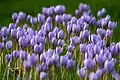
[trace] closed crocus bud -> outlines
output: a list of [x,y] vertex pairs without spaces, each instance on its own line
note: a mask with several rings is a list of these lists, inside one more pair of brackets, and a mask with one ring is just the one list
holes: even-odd
[[40,73],[42,70],[42,68],[43,66],[39,64],[36,69],[38,69],[36,70]]
[[37,43],[34,47],[34,51],[35,53],[39,53],[40,52],[40,48],[38,44]]
[[47,64],[43,63],[42,64],[42,70],[45,72],[47,72],[48,68]]
[[72,17],[71,14],[65,14],[65,12],[62,16],[63,20],[66,22],[70,20],[71,20]]
[[111,16],[110,15],[106,15],[105,19],[108,23],[111,19]]
[[103,28],[107,26],[107,19],[106,21],[103,17],[103,19],[101,19],[101,25]]
[[46,59],[44,54],[41,54],[40,57],[40,61],[42,62],[46,62]]
[[54,14],[54,6],[50,6],[52,7],[48,8],[48,16],[53,16]]
[[92,71],[89,75],[89,80],[98,80],[98,79],[95,73],[93,72]]
[[23,65],[26,70],[30,70],[31,68],[30,62],[25,60],[23,63]]
[[53,64],[53,59],[49,57],[47,57],[46,62],[47,66],[50,68]]
[[104,66],[105,69],[108,73],[112,71],[113,70],[116,63],[116,59],[112,58],[110,61],[108,60],[105,61]]
[[71,44],[75,46],[79,44],[80,42],[80,37],[76,36],[74,36],[73,38],[72,36],[71,43]]
[[19,12],[18,15],[18,19],[21,21],[25,19],[26,15],[24,12]]
[[36,42],[35,38],[32,38],[30,41],[30,46],[32,47],[36,46],[34,45],[37,44],[37,40]]
[[119,75],[115,69],[113,69],[111,73],[112,74],[112,78],[113,77],[117,80],[119,80],[120,79]]
[[85,44],[80,44],[80,50],[82,54],[86,54],[84,53],[87,52],[87,45]]
[[113,30],[107,29],[106,32],[105,36],[109,38],[110,37],[112,36],[113,32]]
[[22,50],[20,52],[20,57],[22,60],[23,61],[27,61],[28,59],[28,53]]
[[27,45],[27,39],[24,37],[20,37],[19,40],[19,45],[23,50]]
[[72,17],[71,22],[71,24],[73,24],[77,22],[77,18],[76,17]]
[[112,30],[116,28],[117,24],[117,23],[110,21],[108,23],[108,28]]
[[104,29],[100,28],[100,30],[98,27],[97,32],[97,33],[101,35],[101,36],[105,35],[106,31]]
[[39,21],[42,25],[45,21],[45,16],[42,14],[38,13],[38,18],[37,16],[38,19],[38,23]]
[[83,33],[83,37],[84,39],[88,39],[88,38],[90,34],[91,33],[87,30],[84,30]]
[[68,52],[67,57],[68,55],[68,59],[71,59],[73,54],[72,52]]
[[0,45],[0,51],[3,50],[4,46],[4,42],[1,42]]
[[49,32],[48,37],[49,35],[49,40],[52,40],[52,38],[56,37],[56,34],[53,32]]
[[78,67],[77,72],[78,76],[82,78],[85,78],[86,74],[86,70],[87,71],[85,67],[84,67],[80,69]]
[[41,72],[40,75],[40,80],[45,80],[47,78],[48,74],[47,72]]
[[60,64],[64,66],[65,68],[67,66],[68,56],[64,55],[66,56],[61,56],[60,59]]
[[19,58],[20,54],[19,51],[15,50],[14,50],[12,54],[14,59],[15,59],[15,60]]
[[55,52],[52,56],[52,59],[55,66],[59,61],[59,54],[55,54]]
[[101,54],[96,54],[96,59],[97,63],[101,66],[103,66],[104,62],[105,62],[106,58],[103,53],[99,53]]
[[112,56],[116,56],[117,52],[118,49],[117,49],[116,45],[111,45],[110,49]]
[[80,17],[81,11],[80,9],[76,9],[75,12],[75,13],[78,17],[79,15]]
[[97,17],[92,17],[91,20],[92,25],[96,25],[96,21],[97,23],[96,18]]
[[8,31],[7,27],[3,27],[1,31],[2,31],[2,36],[6,37],[9,33],[9,29]]
[[51,23],[52,23],[52,17],[48,16],[50,17],[47,17],[46,22]]
[[7,54],[6,57],[6,61],[7,63],[11,62],[12,58],[12,55],[11,54]]
[[32,54],[30,57],[30,59],[29,59],[31,67],[34,67],[36,64],[38,60],[38,56],[36,54]]
[[68,51],[71,52],[73,52],[75,48],[75,46],[71,45],[68,46]]
[[53,31],[56,35],[57,37],[57,35],[60,30],[58,27],[54,27],[54,30]]
[[95,66],[95,61],[92,59],[88,59],[90,58],[84,60],[84,66],[89,70],[93,70],[93,69]]
[[17,28],[16,27],[16,25],[12,23],[10,23],[9,26],[9,30]]
[[61,29],[58,33],[57,38],[59,39],[63,39],[64,35],[63,29],[62,31]]
[[55,12],[58,14],[63,14],[64,13],[66,9],[64,5],[57,5],[55,8]]
[[16,38],[18,39],[24,35],[24,31],[23,30],[19,31],[21,30],[18,30],[16,36],[17,34]]
[[67,27],[67,31],[69,34],[72,33],[72,24],[68,24]]
[[70,58],[67,62],[67,69],[72,70],[75,64],[75,63],[76,62],[71,59]]
[[118,54],[120,51],[120,42],[118,42],[117,41],[116,46],[118,50]]
[[31,15],[27,15],[27,20],[30,24],[32,16]]
[[12,20],[15,21],[17,20],[18,16],[18,14],[17,13],[13,13],[12,16]]
[[97,13],[98,18],[99,17],[103,17],[106,13],[106,9],[104,8],[103,7],[101,11],[100,9]]
[[55,20],[57,23],[62,23],[63,20],[61,15],[56,15]]
[[94,52],[95,54],[99,54],[101,49],[102,48],[98,45],[95,45],[94,48]]
[[8,50],[12,48],[12,41],[7,41],[6,44],[6,49]]
[[97,69],[97,70],[95,74],[98,79],[100,79],[103,75],[105,73],[105,69],[101,68]]
[[37,22],[37,17],[31,17],[30,21],[31,23],[31,24],[35,25]]
[[72,32],[76,34],[80,32],[80,28],[79,24],[74,24],[73,23]]
[[89,10],[89,6],[86,4],[80,3],[79,5],[79,9],[85,12]]
[[46,22],[44,26],[45,28],[46,33],[50,32],[52,29],[52,25],[50,23]]
[[52,38],[51,43],[53,47],[54,49],[57,43],[57,39],[56,38]]
[[63,49],[61,47],[57,47],[56,49],[56,53],[59,55],[61,55]]
[[64,40],[59,39],[58,42],[58,46],[62,47],[64,43]]

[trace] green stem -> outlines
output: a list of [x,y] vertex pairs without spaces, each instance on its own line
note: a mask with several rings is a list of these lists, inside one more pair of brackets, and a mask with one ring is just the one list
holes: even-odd
[[15,74],[16,62],[14,62],[14,71],[13,80],[15,80]]

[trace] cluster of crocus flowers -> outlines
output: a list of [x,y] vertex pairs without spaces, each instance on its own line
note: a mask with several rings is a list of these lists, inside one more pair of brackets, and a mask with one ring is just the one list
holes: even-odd
[[[0,59],[0,64],[4,64],[3,62],[7,61],[6,62],[6,71],[4,71],[4,75],[2,79],[5,79],[6,73],[7,70],[7,80],[13,79],[14,80],[49,80],[61,80],[59,79],[66,80],[73,80],[77,79],[90,80],[108,80],[113,78],[118,79],[119,77],[119,62],[120,54],[119,56],[120,50],[120,42],[116,43],[112,42],[112,34],[117,25],[117,23],[111,20],[111,19],[110,15],[106,15],[107,11],[105,8],[103,8],[97,12],[97,17],[93,16],[89,5],[81,3],[80,2],[79,7],[79,8],[75,10],[75,16],[70,15],[72,14],[65,13],[66,9],[64,5],[59,5],[48,7],[50,8],[44,7],[42,9],[42,13],[38,13],[38,15],[34,16],[27,14],[23,12],[14,13],[12,14],[12,18],[13,22],[9,24],[8,28],[5,26],[1,28],[0,33],[0,52],[1,50]],[[0,68],[3,68],[5,65],[4,66],[0,65]],[[6,54],[6,61],[4,58]],[[9,73],[14,72],[11,74]]]

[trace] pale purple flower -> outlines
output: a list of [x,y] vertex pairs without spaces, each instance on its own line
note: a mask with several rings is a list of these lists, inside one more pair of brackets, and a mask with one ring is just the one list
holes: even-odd
[[40,80],[45,80],[47,78],[48,74],[47,72],[41,72],[40,75]]
[[12,55],[11,54],[7,54],[6,57],[6,61],[7,63],[11,62],[12,58]]
[[20,54],[18,50],[14,50],[12,54],[14,59],[15,59],[15,60],[19,58]]
[[12,13],[12,17],[13,21],[16,21],[18,17],[18,14],[16,13]]
[[6,44],[6,49],[8,50],[12,48],[12,41],[7,41]]

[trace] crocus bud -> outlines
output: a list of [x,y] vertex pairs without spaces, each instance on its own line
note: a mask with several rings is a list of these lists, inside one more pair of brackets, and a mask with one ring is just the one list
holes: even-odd
[[1,42],[0,45],[0,51],[3,50],[4,46],[4,42]]
[[31,67],[34,67],[36,64],[38,60],[38,56],[36,54],[32,54],[30,57],[30,59],[29,59]]
[[38,13],[38,18],[37,16],[38,19],[38,23],[39,21],[42,25],[45,21],[45,16],[42,14]]
[[61,55],[63,49],[61,47],[57,47],[56,49],[56,53],[59,55]]
[[80,69],[78,67],[77,72],[78,76],[82,78],[85,78],[86,72],[87,71],[85,67],[84,67]]
[[42,65],[39,64],[36,69],[37,69],[38,72],[41,72],[42,70]]
[[75,47],[73,45],[69,45],[68,47],[68,51],[71,52],[73,52]]
[[67,61],[67,69],[72,70],[75,64],[75,61],[74,61],[71,59]]
[[67,66],[68,56],[64,55],[66,56],[61,56],[60,59],[60,64],[64,66],[65,68]]
[[16,21],[18,17],[18,14],[17,13],[13,13],[12,16],[13,21]]
[[12,41],[7,41],[6,44],[6,49],[8,50],[12,48]]
[[29,61],[25,61],[24,60],[23,65],[26,70],[30,70],[31,68]]
[[48,74],[47,72],[41,72],[40,75],[40,80],[45,80],[47,78]]
[[58,46],[62,47],[64,43],[64,40],[59,39],[58,42]]
[[114,29],[116,28],[117,24],[117,23],[110,21],[108,23],[108,28],[113,30]]
[[28,53],[22,50],[20,52],[20,57],[24,62],[26,60],[27,62],[28,58]]
[[88,59],[90,58],[86,59],[85,58],[84,63],[85,67],[89,70],[93,70],[93,69],[95,66],[95,61],[92,59]]
[[20,56],[19,51],[15,50],[14,49],[12,56],[13,54],[13,58],[16,60],[18,57],[19,59],[19,54]]
[[110,61],[108,60],[105,61],[104,66],[104,67],[107,72],[111,72],[114,68],[116,61],[116,59],[112,58]]
[[12,55],[11,54],[7,54],[6,57],[6,61],[7,63],[11,62],[12,58]]
[[57,39],[62,39],[64,37],[64,33],[61,29],[58,33],[57,37],[59,38]]

